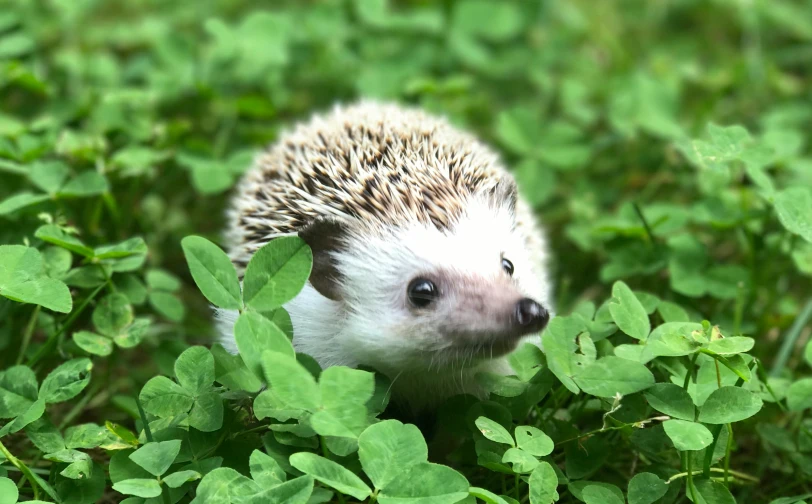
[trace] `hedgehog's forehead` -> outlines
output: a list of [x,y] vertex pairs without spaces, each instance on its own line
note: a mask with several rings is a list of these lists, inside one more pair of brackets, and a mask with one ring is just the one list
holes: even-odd
[[407,275],[416,272],[430,273],[437,270],[450,269],[464,273],[497,273],[501,271],[500,256],[519,253],[523,249],[521,239],[515,231],[515,219],[510,209],[492,206],[484,202],[472,202],[460,216],[447,228],[443,228],[417,221],[405,222],[372,238],[364,238],[363,246],[378,264],[401,270]]

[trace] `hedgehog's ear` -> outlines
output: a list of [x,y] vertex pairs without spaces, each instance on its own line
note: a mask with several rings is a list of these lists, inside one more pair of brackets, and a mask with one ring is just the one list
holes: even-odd
[[342,248],[345,242],[344,238],[348,231],[348,226],[334,219],[317,219],[297,233],[310,247],[313,253],[313,266],[309,280],[310,284],[321,294],[329,299],[337,301],[341,299],[341,291],[340,286],[341,278],[337,266],[334,253]]
[[518,196],[518,188],[515,180],[509,176],[503,176],[493,189],[491,194],[493,199],[494,204],[501,206],[506,206],[510,212],[515,212]]

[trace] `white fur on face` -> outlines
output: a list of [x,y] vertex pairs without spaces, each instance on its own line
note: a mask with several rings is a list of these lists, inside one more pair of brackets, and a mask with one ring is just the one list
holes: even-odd
[[[545,289],[537,275],[523,236],[515,231],[511,211],[474,200],[457,225],[448,233],[419,223],[379,235],[352,236],[344,251],[335,256],[341,274],[342,302],[335,302],[325,299],[309,287],[287,307],[293,319],[296,347],[315,358],[323,365],[367,365],[391,372],[454,364],[459,368],[459,360],[471,360],[473,356],[455,347],[443,328],[485,332],[499,330],[498,314],[512,315],[513,306],[520,298],[531,297],[546,305]],[[410,281],[419,277],[435,278],[442,295],[433,307],[416,310],[408,304],[407,291]],[[476,289],[487,305],[474,310],[467,303],[471,289]],[[509,259],[516,268],[512,279],[502,268],[502,257]],[[504,309],[495,314],[488,310],[490,301],[504,300]]]

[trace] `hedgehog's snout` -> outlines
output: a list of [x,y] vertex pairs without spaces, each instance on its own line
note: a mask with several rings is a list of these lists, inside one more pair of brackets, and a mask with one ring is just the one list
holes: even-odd
[[525,335],[539,332],[545,327],[549,320],[549,313],[544,307],[534,300],[529,298],[523,298],[516,304],[515,313],[515,321],[519,328],[520,335]]

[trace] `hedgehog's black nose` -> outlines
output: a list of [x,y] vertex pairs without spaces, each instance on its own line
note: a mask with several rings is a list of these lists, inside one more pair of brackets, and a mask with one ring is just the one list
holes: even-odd
[[542,330],[546,325],[549,320],[549,314],[547,310],[534,300],[529,298],[524,298],[519,301],[516,306],[516,320],[522,329],[522,332],[526,334]]

